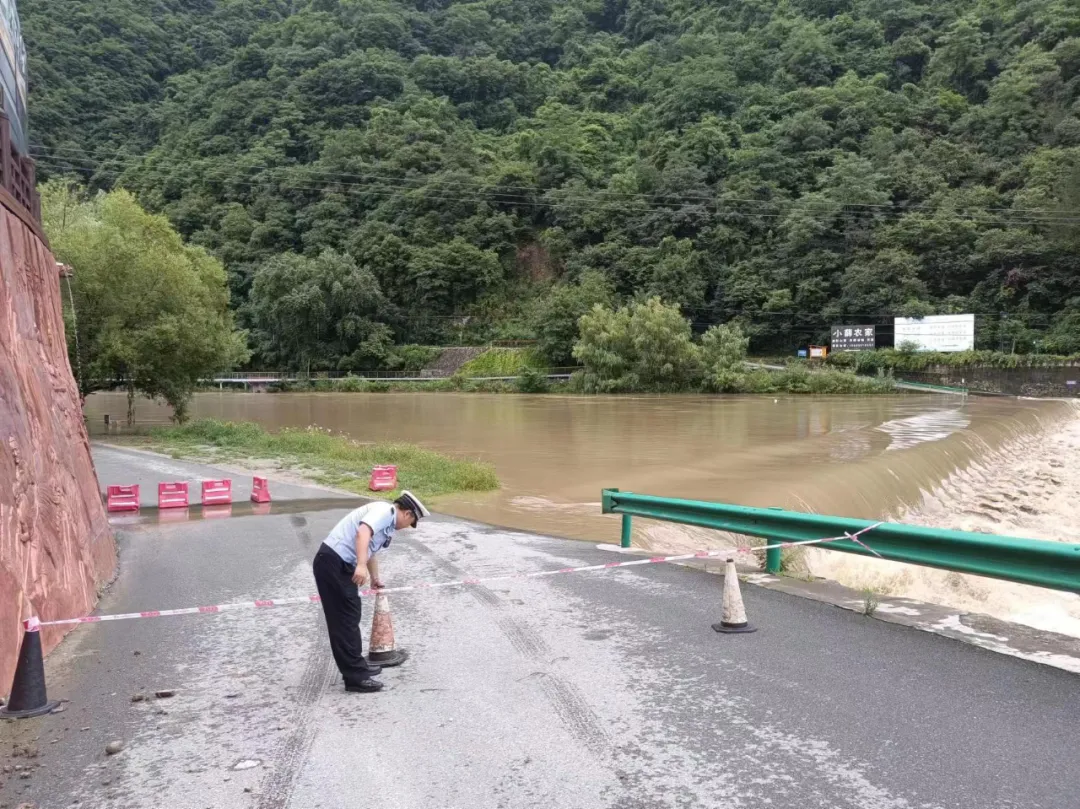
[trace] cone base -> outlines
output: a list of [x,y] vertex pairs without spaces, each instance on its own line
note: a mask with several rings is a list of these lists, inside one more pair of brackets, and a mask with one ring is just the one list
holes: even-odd
[[36,717],[50,713],[61,704],[58,700],[50,701],[39,707],[22,710],[9,710],[6,706],[0,709],[0,719],[19,719]]
[[386,652],[373,652],[368,654],[367,659],[370,664],[377,665],[384,668],[393,667],[400,665],[406,661],[408,657],[408,651],[401,649],[396,649]]
[[712,629],[719,633],[732,634],[757,632],[757,628],[747,624],[731,626],[727,626],[722,623],[717,623],[712,625]]

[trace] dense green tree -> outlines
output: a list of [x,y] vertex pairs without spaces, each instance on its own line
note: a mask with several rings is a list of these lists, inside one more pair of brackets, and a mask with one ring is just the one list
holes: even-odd
[[368,373],[380,367],[389,356],[392,343],[392,331],[385,321],[394,316],[394,307],[384,296],[373,274],[357,265],[350,256],[327,250],[315,258],[289,254],[273,257],[256,273],[247,313],[252,325],[252,338],[257,351],[267,362],[308,373],[313,369],[332,369]]
[[[397,309],[378,322],[395,342],[440,342],[534,335],[565,359],[572,319],[595,301],[566,302],[585,271],[600,273],[621,301],[655,297],[679,307],[696,333],[737,318],[756,351],[785,351],[825,336],[835,319],[853,317],[887,327],[895,314],[975,311],[980,345],[1042,351],[1039,341],[1067,341],[1080,283],[1075,174],[1080,163],[1080,10],[1068,0],[918,2],[914,0],[794,0],[788,3],[565,0],[439,0],[21,0],[20,7],[30,55],[30,126],[41,177],[76,170],[96,189],[121,185],[226,264],[234,304],[243,312],[259,278],[281,256],[351,255]],[[361,342],[335,338],[323,343],[317,363],[363,368],[380,350],[353,357]],[[285,362],[271,341],[257,340],[258,363]],[[546,307],[564,314],[548,328],[534,315]]]
[[128,389],[130,423],[136,391],[171,405],[175,421],[184,422],[190,397],[200,380],[248,360],[245,335],[234,330],[224,269],[220,263],[200,248],[184,245],[165,217],[147,214],[127,191],[116,191],[87,198],[78,190],[58,181],[42,187],[43,223],[57,259],[73,267],[72,302],[66,312],[69,351],[82,396],[119,384]]
[[584,367],[581,376],[584,389],[594,392],[610,392],[630,390],[665,391],[685,390],[698,384],[701,373],[700,348],[693,342],[689,321],[682,316],[677,307],[666,305],[656,297],[613,311],[598,304],[580,320],[580,337],[572,352]]
[[717,393],[738,390],[744,373],[749,339],[736,322],[712,327],[702,335],[701,344],[706,386]]
[[573,348],[579,336],[578,325],[581,317],[587,313],[597,304],[609,308],[615,298],[610,283],[602,273],[587,270],[576,283],[559,285],[538,300],[532,319],[532,327],[537,338],[538,348],[543,357],[554,367],[566,367],[573,363]]

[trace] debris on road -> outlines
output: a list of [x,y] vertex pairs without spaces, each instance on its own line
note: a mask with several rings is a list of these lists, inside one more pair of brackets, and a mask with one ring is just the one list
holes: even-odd
[[136,703],[140,702],[145,701],[146,697],[143,693],[137,693],[132,695],[130,699],[132,703]]
[[173,697],[177,693],[175,689],[163,689],[155,692],[155,697],[158,699],[164,699]]
[[107,755],[115,755],[121,752],[124,748],[123,742],[118,740],[110,741],[106,746],[105,751]]

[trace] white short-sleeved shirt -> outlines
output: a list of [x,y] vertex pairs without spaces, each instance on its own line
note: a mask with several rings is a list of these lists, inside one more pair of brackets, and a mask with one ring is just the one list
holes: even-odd
[[396,530],[396,508],[390,503],[383,501],[376,501],[356,509],[344,517],[332,530],[323,543],[334,551],[345,562],[352,565],[357,565],[356,536],[361,524],[367,524],[373,533],[369,543],[369,556],[373,556],[390,542]]

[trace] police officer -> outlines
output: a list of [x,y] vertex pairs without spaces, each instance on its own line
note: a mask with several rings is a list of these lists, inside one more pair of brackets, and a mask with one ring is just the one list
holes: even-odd
[[333,656],[344,679],[346,691],[373,692],[383,689],[383,683],[374,679],[381,671],[381,667],[369,663],[363,656],[360,630],[361,604],[359,589],[370,583],[373,588],[382,588],[376,554],[389,546],[396,530],[408,527],[415,528],[420,518],[429,516],[429,512],[413,494],[405,490],[393,504],[383,501],[375,501],[352,511],[339,522],[320,546],[313,563],[313,570],[325,617]]

